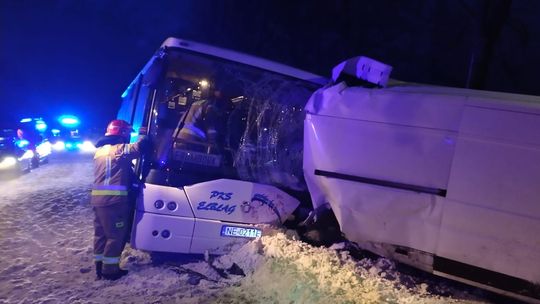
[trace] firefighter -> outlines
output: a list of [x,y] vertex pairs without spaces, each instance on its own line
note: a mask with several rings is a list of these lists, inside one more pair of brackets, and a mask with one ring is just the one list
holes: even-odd
[[97,279],[115,280],[127,274],[127,270],[123,270],[119,268],[120,257],[130,233],[130,225],[135,202],[133,196],[128,195],[134,185],[139,179],[135,177],[132,160],[137,158],[150,149],[149,139],[145,135],[147,129],[141,128],[139,132],[139,137],[137,143],[129,144],[132,127],[125,120],[113,120],[108,124],[105,136],[99,139],[96,144],[97,149],[94,156],[94,182],[91,195],[91,204],[95,213],[94,226],[94,253]]
[[220,90],[215,90],[213,94],[212,98],[194,102],[191,106],[185,117],[184,124],[179,133],[179,138],[182,142],[179,147],[194,151],[210,153],[214,153],[219,152],[219,147],[221,143],[218,138],[219,132],[223,132],[223,112],[228,110],[228,100],[223,97]]

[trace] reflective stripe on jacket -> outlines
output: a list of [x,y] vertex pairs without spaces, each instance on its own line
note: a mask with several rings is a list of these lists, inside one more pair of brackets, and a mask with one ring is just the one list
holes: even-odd
[[91,195],[95,196],[102,195],[110,195],[123,196],[127,196],[129,188],[123,185],[94,185],[92,191]]
[[134,173],[132,160],[140,156],[142,147],[144,144],[145,137],[141,136],[137,142],[133,144],[108,144],[98,147],[94,156],[94,182],[91,195],[91,202],[92,206],[100,207],[114,204],[127,202],[128,198],[128,192],[132,183],[134,182]]

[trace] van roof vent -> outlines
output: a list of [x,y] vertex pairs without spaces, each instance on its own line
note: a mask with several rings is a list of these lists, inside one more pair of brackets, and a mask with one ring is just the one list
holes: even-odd
[[345,81],[350,85],[358,85],[370,87],[385,87],[389,79],[393,67],[368,57],[363,56],[359,56],[343,61],[332,69],[332,80],[336,83],[341,81]]

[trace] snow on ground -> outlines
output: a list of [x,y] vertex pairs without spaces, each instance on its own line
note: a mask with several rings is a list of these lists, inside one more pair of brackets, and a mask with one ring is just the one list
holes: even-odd
[[444,281],[424,280],[398,271],[394,263],[386,259],[354,259],[344,248],[344,244],[337,244],[330,248],[315,247],[299,241],[294,231],[276,231],[244,245],[221,257],[152,254],[129,248],[124,251],[121,264],[131,272],[125,277],[115,282],[95,280],[92,257],[93,215],[89,202],[92,179],[91,155],[62,154],[54,156],[50,163],[15,179],[0,181],[0,303],[489,303],[477,289],[459,288]]

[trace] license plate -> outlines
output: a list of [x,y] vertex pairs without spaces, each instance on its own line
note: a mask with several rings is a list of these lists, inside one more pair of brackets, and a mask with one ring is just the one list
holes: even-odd
[[250,238],[254,238],[261,237],[262,233],[263,232],[259,229],[255,228],[247,228],[243,227],[231,226],[224,225],[221,229],[221,236],[236,237]]

